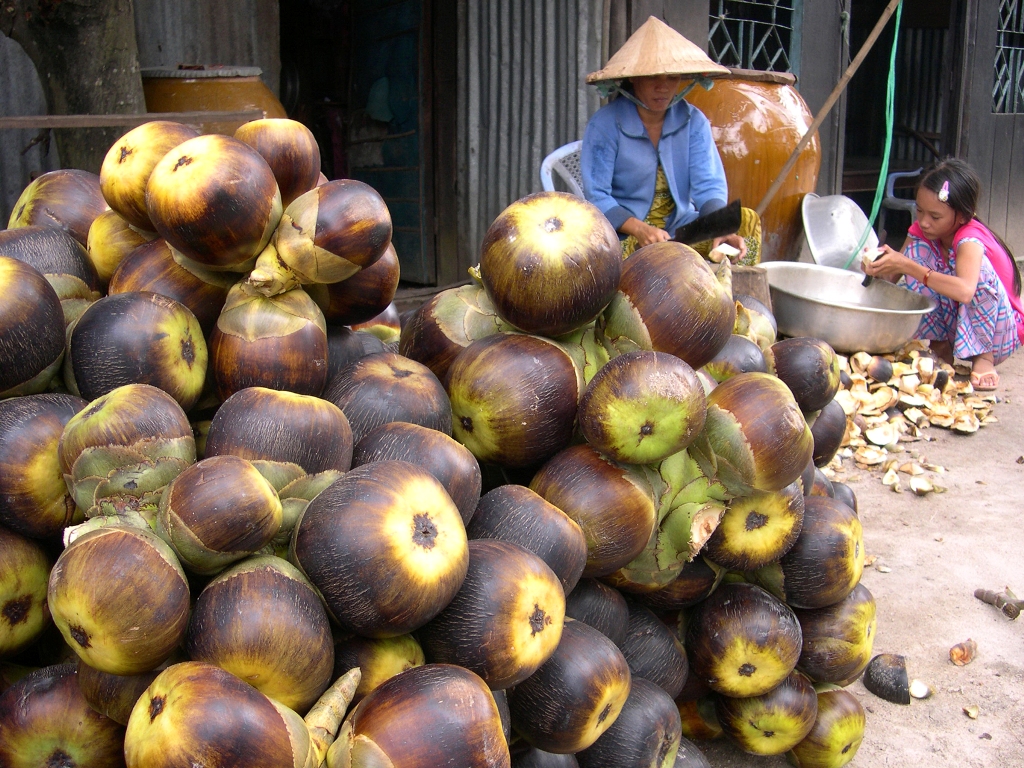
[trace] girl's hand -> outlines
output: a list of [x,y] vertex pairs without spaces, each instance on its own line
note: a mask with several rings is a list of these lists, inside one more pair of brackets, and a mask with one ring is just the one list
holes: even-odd
[[887,245],[881,246],[882,253],[870,262],[863,260],[862,267],[865,274],[874,277],[879,277],[894,283],[901,276],[907,273],[908,264],[914,263],[901,253],[894,250]]
[[662,229],[651,226],[631,216],[620,228],[620,232],[636,237],[638,244],[638,248],[654,243],[669,241],[671,237],[668,232]]

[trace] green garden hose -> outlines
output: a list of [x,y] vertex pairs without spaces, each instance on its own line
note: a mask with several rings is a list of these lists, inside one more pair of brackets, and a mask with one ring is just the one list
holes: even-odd
[[894,124],[895,78],[896,72],[896,59],[902,10],[902,1],[896,8],[893,45],[891,49],[889,71],[886,90],[886,136],[880,172],[870,216],[866,227],[855,250],[850,256],[844,268],[849,269],[864,247],[880,209],[887,180]]

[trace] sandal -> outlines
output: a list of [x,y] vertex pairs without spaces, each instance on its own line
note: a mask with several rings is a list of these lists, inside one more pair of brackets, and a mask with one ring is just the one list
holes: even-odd
[[981,373],[971,372],[970,379],[972,386],[975,391],[994,391],[999,385],[999,374],[994,370]]

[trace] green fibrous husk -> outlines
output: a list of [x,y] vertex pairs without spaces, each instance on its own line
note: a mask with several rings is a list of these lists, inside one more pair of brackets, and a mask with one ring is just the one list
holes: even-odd
[[649,331],[639,313],[626,295],[619,291],[606,308],[600,320],[604,341],[608,348],[611,356],[639,350],[652,350],[653,345]]
[[265,460],[267,459],[254,459],[249,461],[260,473],[279,493],[291,483],[307,475],[303,468],[297,464],[292,462]]
[[282,524],[278,534],[274,538],[271,543],[277,555],[286,559],[289,544],[294,527],[310,502],[331,484],[342,477],[344,473],[338,470],[326,470],[321,472],[302,476],[294,480],[278,490],[282,506]]
[[747,580],[760,586],[782,600],[786,601],[785,584],[785,577],[781,566],[778,562],[774,562],[752,572],[745,574]]
[[141,384],[130,384],[117,388],[95,400],[67,423],[57,447],[64,480],[76,504],[88,518],[104,515],[116,515],[131,511],[138,512],[152,525],[161,496],[168,483],[196,460],[195,440],[186,415],[170,395],[152,386]]
[[0,393],[0,399],[4,399],[42,393],[48,390],[54,382],[58,379],[64,363],[68,358],[66,352],[60,354],[54,361],[32,378],[12,388]]
[[298,277],[281,259],[276,247],[272,243],[268,243],[264,250],[260,253],[252,270],[245,281],[262,295],[269,298],[301,286],[301,282]]
[[79,317],[90,305],[101,297],[101,293],[91,288],[78,276],[63,274],[52,274],[45,276],[59,297],[64,315],[66,326]]
[[[750,457],[750,450],[742,432],[728,421],[728,416],[715,413],[715,427],[718,431],[717,452],[707,434],[709,426],[706,422],[704,431],[690,447],[696,459],[706,474],[717,478],[736,496],[747,495],[753,490],[747,479],[753,475],[754,470],[752,462],[735,467],[730,461]],[[730,428],[723,428],[719,421]]]
[[692,561],[717,527],[725,511],[730,495],[713,474],[706,474],[698,463],[685,449],[668,457],[657,465],[645,467],[656,496],[658,508],[658,523],[645,550],[616,574],[616,583],[622,588],[655,589],[664,587],[676,578],[688,562]]
[[758,345],[762,352],[767,352],[778,338],[770,321],[759,313],[749,310],[740,302],[736,302],[736,321],[734,327],[734,333],[745,337]]
[[[65,548],[83,535],[97,529],[112,526],[149,530],[152,534],[152,524],[136,510],[126,509],[115,514],[97,516],[79,524],[65,527],[62,538]],[[154,541],[160,541],[158,546],[167,544],[157,537]],[[175,556],[174,563],[178,563]]]
[[451,289],[447,289],[436,296],[437,304],[432,313],[439,319],[441,327],[452,330],[451,338],[457,338],[467,345],[473,341],[497,333],[519,332],[516,328],[501,318],[483,286],[479,271],[479,264],[467,270],[472,282]]
[[596,322],[592,322],[587,325],[555,340],[570,356],[578,370],[582,371],[584,384],[588,383],[602,366],[614,355],[604,341],[603,335],[597,326]]
[[278,555],[285,558],[293,529],[308,504],[321,492],[345,473],[337,470],[328,470],[308,475],[300,465],[290,462],[281,462],[261,459],[249,461],[278,493],[282,506],[282,526],[270,544]]
[[112,445],[86,448],[75,461],[71,475],[65,477],[76,503],[88,518],[104,515],[117,515],[127,511],[136,511],[152,524],[162,493],[169,482],[195,461],[195,440],[189,436],[164,439],[156,438],[127,446]]

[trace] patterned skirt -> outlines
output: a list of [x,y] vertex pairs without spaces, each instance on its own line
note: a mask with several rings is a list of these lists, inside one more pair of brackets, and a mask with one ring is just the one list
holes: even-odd
[[[1004,287],[986,258],[983,262],[977,289],[970,304],[962,304],[938,293],[911,277],[906,277],[907,287],[934,300],[938,306],[934,311],[924,316],[916,333],[916,338],[937,341],[948,341],[957,359],[968,360],[985,353],[991,353],[995,364],[1005,361],[1020,345],[1015,317]],[[941,259],[929,243],[913,237],[905,250],[905,255],[929,269],[955,276],[955,256],[951,253],[948,259]]]

